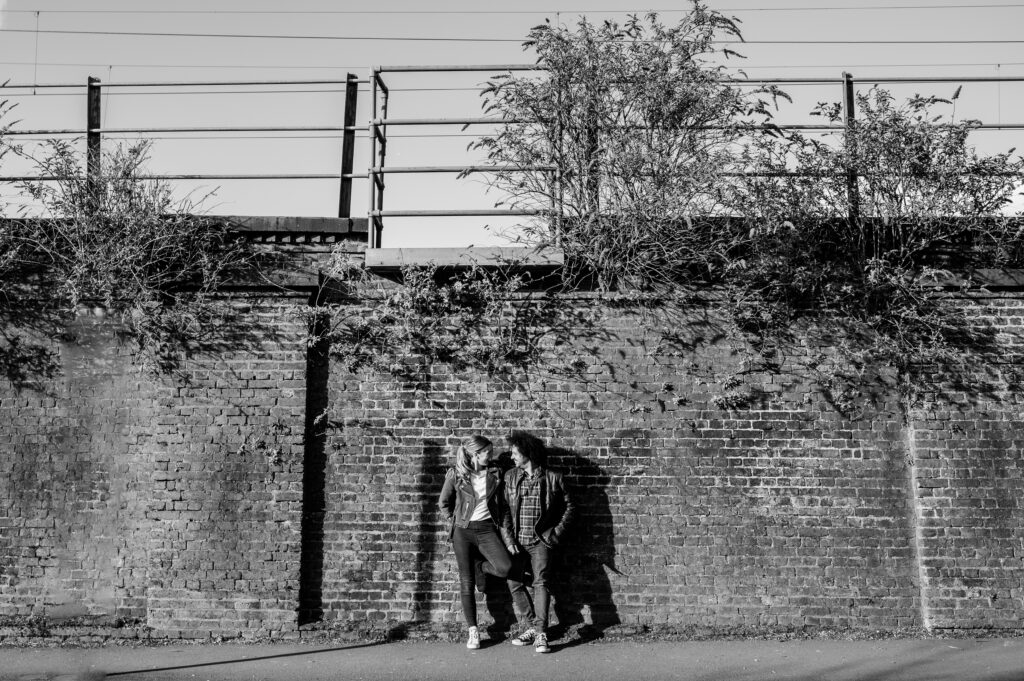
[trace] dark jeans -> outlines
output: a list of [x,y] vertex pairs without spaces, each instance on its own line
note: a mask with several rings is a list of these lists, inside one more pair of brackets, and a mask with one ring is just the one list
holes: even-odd
[[483,521],[471,521],[468,528],[455,527],[453,533],[453,545],[460,576],[460,593],[463,612],[467,625],[471,627],[477,625],[475,589],[475,561],[482,557],[484,561],[482,565],[483,572],[503,579],[507,577],[511,568],[511,558],[492,519]]
[[[549,567],[552,550],[541,541],[532,545],[521,548],[521,552],[515,556],[517,566],[508,582],[517,616],[526,622],[539,632],[545,632],[548,624],[549,598],[548,584],[550,577]],[[528,560],[533,572],[533,596],[532,600],[525,584],[521,580]]]

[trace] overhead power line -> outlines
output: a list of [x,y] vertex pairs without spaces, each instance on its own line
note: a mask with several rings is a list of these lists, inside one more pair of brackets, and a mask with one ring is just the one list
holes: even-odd
[[914,68],[921,67],[980,66],[994,67],[999,66],[1022,66],[1024,62],[943,62],[888,64],[783,64],[748,66],[736,66],[736,70],[769,69],[818,69],[822,68],[839,69],[866,68]]
[[933,9],[943,10],[948,9],[968,9],[1019,8],[1024,7],[1023,3],[993,3],[989,4],[915,5],[853,5],[798,7],[752,7],[720,8],[719,12],[779,12],[815,11],[864,10],[875,11]]
[[[609,14],[654,12],[659,13],[689,13],[689,9],[672,8],[652,9],[638,9],[634,7],[617,9],[569,8],[551,8],[547,10],[438,10],[434,9],[386,10],[152,10],[85,10],[51,9],[26,10],[10,9],[0,10],[1,13],[39,14],[127,14],[144,15],[148,14],[171,15],[398,15],[512,15],[573,14]],[[941,5],[931,4],[909,5],[858,5],[718,8],[719,12],[784,12],[865,10],[874,11],[934,9],[938,10],[967,9],[1019,8],[1024,6],[1020,3],[989,3],[985,4],[955,4]]]
[[386,41],[443,42],[497,42],[522,43],[525,38],[475,38],[412,36],[367,36],[363,35],[343,36],[315,35],[261,34],[207,33],[119,31],[98,30],[22,29],[0,28],[0,32],[39,34],[82,35],[154,37],[174,37],[236,39],[268,39],[313,40]]
[[[298,65],[208,64],[173,64],[60,62],[0,61],[0,65],[11,66],[40,66],[112,68],[123,69],[127,68],[196,69],[206,70],[213,69],[253,69],[262,71],[287,70],[315,70],[358,71],[368,69],[368,64],[328,66],[320,64]],[[1014,66],[1024,66],[1024,62],[988,61],[990,62],[952,62],[898,63],[790,64],[783,64],[728,66],[737,70],[768,69],[814,69],[829,68],[840,69],[863,68],[899,68],[969,66],[1003,67]]]
[[[257,34],[165,32],[78,30],[46,29],[22,29],[0,28],[0,32],[38,34],[158,37],[212,38],[223,39],[254,39],[375,41],[424,42],[472,42],[495,43],[522,43],[524,38],[437,37],[431,36],[371,36],[363,35],[341,36],[319,35]],[[813,40],[718,40],[713,42],[719,44],[744,44],[799,45],[804,44],[827,45],[920,44],[1024,44],[1024,39],[994,39],[972,40],[949,39],[939,40],[850,40],[817,39]]]

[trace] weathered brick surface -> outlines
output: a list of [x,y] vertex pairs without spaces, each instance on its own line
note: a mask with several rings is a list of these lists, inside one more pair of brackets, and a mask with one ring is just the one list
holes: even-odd
[[75,339],[60,343],[61,375],[38,390],[5,388],[2,400],[3,483],[0,487],[0,569],[0,615],[64,620],[69,617],[140,622],[160,636],[189,637],[256,635],[281,636],[296,631],[302,499],[303,434],[305,407],[305,325],[291,308],[306,304],[279,294],[268,300],[236,297],[230,330],[216,330],[217,345],[191,358],[186,379],[152,379],[143,375],[116,341],[114,323],[90,318],[75,325]]
[[1024,433],[1024,400],[1022,394],[1024,371],[1024,302],[1018,294],[977,295],[970,305],[974,315],[999,332],[997,349],[973,360],[969,386],[938,375],[932,377],[944,390],[926,394],[923,403],[913,410],[910,424],[917,481],[919,530],[927,623],[936,628],[1020,629],[1024,608]]
[[[505,378],[433,365],[415,382],[368,371],[348,374],[319,347],[307,348],[304,326],[291,309],[306,302],[278,292],[265,298],[238,296],[235,341],[193,357],[188,382],[147,380],[131,367],[104,320],[82,319],[77,341],[60,344],[63,373],[40,390],[2,388],[0,407],[0,617],[84,615],[128,620],[127,637],[296,636],[302,623],[332,630],[453,629],[461,626],[454,560],[435,506],[453,442],[467,433],[483,433],[498,441],[511,427],[531,430],[555,447],[552,464],[564,470],[577,495],[581,514],[565,550],[554,615],[561,624],[597,627],[765,631],[820,627],[894,630],[909,627],[1019,629],[1024,606],[1020,359],[1024,296],[1014,292],[958,301],[1001,331],[993,348],[968,360],[974,374],[969,389],[929,373],[941,389],[923,390],[908,419],[889,368],[876,367],[845,416],[827,384],[833,342],[808,328],[786,347],[762,357],[727,332],[713,300],[659,326],[630,304],[582,294],[562,301],[564,310],[595,310],[593,326],[567,314],[561,345],[550,339],[546,364]],[[479,605],[484,621],[509,626],[510,598],[494,584]]]
[[227,346],[215,355],[194,358],[187,382],[170,387],[160,398],[160,416],[154,424],[153,492],[146,516],[152,528],[149,555],[148,624],[159,631],[188,637],[233,636],[254,632],[278,633],[296,630],[302,494],[302,440],[305,405],[305,327],[280,303],[268,305],[258,300],[244,306],[236,300],[240,322]]
[[153,387],[131,370],[128,355],[113,339],[106,321],[88,315],[78,320],[68,331],[76,339],[59,345],[60,376],[36,390],[4,387],[0,401],[0,546],[0,615],[25,616],[47,612],[51,618],[93,616],[130,619],[146,617],[145,505],[148,494],[148,448],[146,428],[155,415],[152,405]]

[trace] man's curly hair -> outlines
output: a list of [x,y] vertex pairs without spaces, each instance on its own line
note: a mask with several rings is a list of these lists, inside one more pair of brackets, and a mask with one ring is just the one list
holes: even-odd
[[515,446],[523,456],[527,458],[534,466],[541,467],[545,466],[547,461],[547,451],[543,440],[525,431],[513,431],[505,437],[510,446]]

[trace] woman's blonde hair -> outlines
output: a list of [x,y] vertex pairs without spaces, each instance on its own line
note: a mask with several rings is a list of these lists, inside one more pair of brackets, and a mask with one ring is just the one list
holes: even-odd
[[485,449],[493,449],[493,443],[487,438],[480,435],[474,435],[463,439],[455,452],[455,469],[458,476],[463,479],[468,479],[470,474],[473,470],[472,457],[478,452]]

